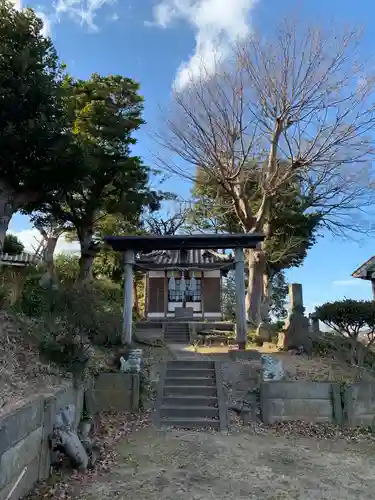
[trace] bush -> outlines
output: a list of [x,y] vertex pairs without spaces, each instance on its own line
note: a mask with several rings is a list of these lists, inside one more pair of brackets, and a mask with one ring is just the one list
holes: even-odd
[[263,346],[263,340],[258,336],[254,330],[249,330],[248,335],[248,343],[251,345],[255,345],[259,347]]
[[45,289],[39,285],[40,274],[36,273],[29,277],[25,285],[21,299],[17,305],[18,310],[31,317],[44,317],[49,321],[53,317],[69,325],[74,331],[79,332],[93,344],[102,345],[118,345],[121,341],[122,315],[122,307],[121,290],[116,286],[108,287],[107,283],[96,282],[85,285],[62,286],[57,290]]
[[[344,340],[343,345],[350,351],[352,362],[362,365],[366,356],[366,351],[371,349],[375,341],[375,303],[372,301],[358,301],[350,299],[346,299],[341,301],[326,303],[316,308],[315,315],[317,318],[329,327]],[[326,337],[325,341],[319,340],[318,344],[314,348],[323,351],[328,351],[332,346],[332,337]],[[363,336],[363,342],[360,341]]]
[[90,341],[70,323],[63,319],[54,317],[41,323],[37,323],[34,333],[39,330],[38,334],[39,348],[41,352],[50,360],[58,364],[66,367],[70,371],[76,371],[86,364],[90,356]]
[[54,260],[56,275],[59,281],[63,285],[73,285],[76,281],[78,277],[79,273],[79,256],[75,255],[63,254],[58,254]]
[[8,291],[5,285],[0,284],[0,307],[4,307],[7,304],[8,300]]

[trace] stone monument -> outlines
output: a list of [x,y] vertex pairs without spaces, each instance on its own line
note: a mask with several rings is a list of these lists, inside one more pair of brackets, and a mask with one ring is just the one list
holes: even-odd
[[305,317],[304,312],[302,289],[302,285],[297,283],[289,284],[289,301],[290,299],[289,316],[285,328],[282,348],[289,349],[299,349],[303,348],[304,351],[311,352],[312,346],[312,340],[309,329],[309,320]]

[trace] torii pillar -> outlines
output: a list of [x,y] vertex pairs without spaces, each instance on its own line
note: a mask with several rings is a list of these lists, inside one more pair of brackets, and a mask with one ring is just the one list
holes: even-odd
[[240,351],[241,350],[245,350],[247,339],[247,323],[245,301],[245,278],[244,255],[243,248],[235,248],[235,277],[236,299],[236,340]]
[[135,263],[135,254],[134,250],[128,249],[124,252],[124,300],[123,315],[122,338],[122,345],[131,345],[132,341],[132,333],[133,295],[133,267]]

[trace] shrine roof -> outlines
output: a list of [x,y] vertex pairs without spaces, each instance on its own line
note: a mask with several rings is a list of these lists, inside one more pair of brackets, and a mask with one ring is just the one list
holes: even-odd
[[375,256],[373,256],[370,258],[352,273],[352,277],[357,278],[368,280],[371,280],[375,278],[375,275],[374,277],[371,275],[375,274]]
[[223,249],[246,248],[256,248],[257,244],[264,240],[264,235],[257,233],[243,233],[239,234],[208,234],[186,235],[172,235],[162,236],[158,235],[107,236],[103,240],[116,251],[122,251],[130,250],[146,252],[150,252],[160,250],[201,249],[203,250],[217,248]]
[[232,254],[227,254],[219,253],[213,250],[188,249],[190,250],[164,250],[151,252],[147,254],[140,254],[136,259],[136,264],[140,267],[144,267],[150,269],[167,269],[179,267],[184,268],[207,269],[229,269],[233,267],[234,262],[234,258]]
[[6,253],[0,254],[0,264],[9,266],[18,267],[24,267],[29,265],[38,263],[40,259],[37,258],[32,254],[25,252],[15,255]]

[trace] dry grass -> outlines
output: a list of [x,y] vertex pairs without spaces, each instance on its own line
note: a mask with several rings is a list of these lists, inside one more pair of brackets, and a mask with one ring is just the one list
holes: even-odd
[[[275,345],[271,343],[266,343],[261,347],[253,346],[248,350],[257,351],[262,354],[272,354],[273,357],[282,360],[286,380],[304,380],[325,381],[350,382],[358,380],[373,381],[375,378],[375,373],[364,369],[360,369],[354,366],[350,366],[343,362],[330,358],[322,358],[317,356],[311,357],[304,355],[296,354],[292,351],[288,352],[280,352]],[[228,352],[228,346],[200,347],[196,349],[194,346],[190,346],[185,349],[190,352],[197,352],[198,354],[213,355],[217,354],[224,355]],[[242,360],[241,362],[251,365],[254,370],[261,372],[261,360]]]
[[0,416],[10,411],[41,394],[48,394],[68,381],[56,366],[43,362],[29,333],[32,325],[25,319],[0,311]]

